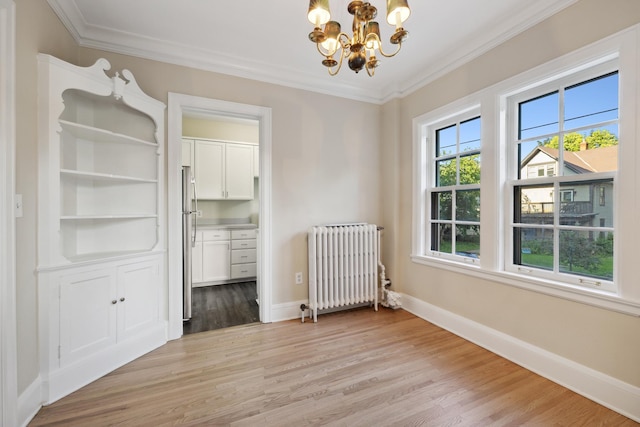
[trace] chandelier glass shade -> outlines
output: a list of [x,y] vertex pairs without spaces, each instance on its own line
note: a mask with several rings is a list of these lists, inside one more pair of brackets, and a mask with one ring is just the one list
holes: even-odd
[[408,32],[403,28],[403,24],[411,13],[407,0],[386,0],[387,6],[387,23],[396,27],[390,38],[390,44],[397,46],[393,53],[387,53],[383,51],[378,22],[374,21],[377,15],[377,9],[368,2],[358,1],[351,1],[348,6],[348,12],[353,15],[352,36],[342,32],[340,23],[332,20],[329,7],[329,0],[309,0],[308,19],[316,27],[309,35],[309,39],[316,44],[318,50],[324,58],[322,64],[327,67],[330,75],[335,76],[340,70],[344,59],[347,59],[349,68],[357,73],[365,68],[369,76],[373,76],[379,63],[376,52],[385,57],[394,57],[400,50],[403,42],[408,36]]

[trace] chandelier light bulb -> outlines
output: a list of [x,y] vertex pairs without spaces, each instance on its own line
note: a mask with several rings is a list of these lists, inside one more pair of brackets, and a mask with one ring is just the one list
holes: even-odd
[[329,5],[329,0],[310,0],[309,4],[308,15],[308,20],[317,27],[323,25],[331,19]]

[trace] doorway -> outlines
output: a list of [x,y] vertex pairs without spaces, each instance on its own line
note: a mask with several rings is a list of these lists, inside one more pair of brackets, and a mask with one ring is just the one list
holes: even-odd
[[219,120],[236,121],[255,121],[259,127],[258,134],[260,179],[257,189],[259,204],[258,211],[259,227],[256,231],[256,252],[257,260],[255,288],[257,296],[259,320],[264,323],[271,322],[271,218],[270,214],[271,198],[271,109],[269,108],[173,93],[169,93],[168,126],[168,149],[167,158],[169,175],[168,180],[168,294],[169,340],[178,338],[183,335],[182,312],[182,238],[181,215],[181,191],[183,116],[213,117]]
[[183,200],[187,211],[195,212],[182,224],[190,230],[183,229],[184,248],[187,272],[183,278],[193,284],[185,289],[190,298],[183,299],[189,307],[185,311],[183,333],[188,334],[241,325],[259,321],[259,306],[257,302],[257,262],[256,236],[260,226],[259,207],[259,121],[251,119],[221,116],[185,111],[182,118],[182,158],[183,174],[187,174],[194,182],[186,192],[192,196],[192,200]]

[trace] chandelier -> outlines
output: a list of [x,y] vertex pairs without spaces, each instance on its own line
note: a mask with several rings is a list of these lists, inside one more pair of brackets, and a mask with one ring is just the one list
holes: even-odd
[[[395,25],[395,31],[390,38],[390,43],[397,46],[395,52],[388,54],[383,52],[378,21],[374,21],[377,15],[377,9],[368,2],[358,1],[351,1],[348,6],[348,11],[353,17],[353,36],[342,32],[340,22],[332,21],[329,9],[329,0],[309,0],[308,19],[316,27],[309,35],[309,39],[316,44],[318,50],[325,58],[321,63],[328,68],[330,75],[335,76],[340,70],[344,59],[348,58],[348,67],[357,73],[365,68],[369,76],[373,76],[379,63],[376,57],[376,50],[384,57],[393,57],[400,51],[402,43],[407,38],[408,33],[402,26],[403,22],[409,17],[411,11],[406,0],[386,0],[387,6],[387,22],[391,25]],[[333,59],[337,53],[339,60]],[[320,27],[324,24],[324,30]]]

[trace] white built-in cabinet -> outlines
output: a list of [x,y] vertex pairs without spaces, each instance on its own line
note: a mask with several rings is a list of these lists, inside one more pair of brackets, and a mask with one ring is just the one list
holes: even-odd
[[182,140],[181,148],[182,158],[182,166],[194,166],[194,145],[193,140]]
[[260,146],[257,145],[253,146],[253,165],[254,177],[257,178],[259,177],[259,164],[260,166],[259,157],[259,147]]
[[196,242],[192,252],[192,281],[195,287],[202,286],[210,282],[216,282],[230,279],[230,234],[229,230],[219,229],[206,230],[198,231],[196,235]]
[[199,200],[252,200],[254,196],[254,150],[255,144],[198,139],[182,139],[182,165],[192,165],[197,185],[197,195]]
[[44,403],[52,402],[166,342],[166,323],[161,317],[162,296],[166,294],[163,237],[163,182],[164,104],[143,93],[131,72],[109,73],[110,63],[102,58],[90,67],[79,67],[42,53],[38,57],[39,66],[38,149],[38,280],[40,356]]

